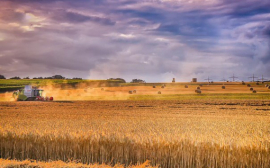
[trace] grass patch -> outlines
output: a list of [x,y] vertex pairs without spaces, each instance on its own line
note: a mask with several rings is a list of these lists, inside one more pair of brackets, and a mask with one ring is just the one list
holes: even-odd
[[0,79],[0,92],[17,90],[23,88],[24,88],[25,85],[31,85],[39,87],[42,86],[52,85],[61,87],[62,86],[72,86],[74,87],[79,84],[91,85],[92,84],[98,84],[106,86],[113,86],[118,85],[122,82],[121,81],[115,80],[89,80],[69,79],[22,79],[18,80],[14,79]]

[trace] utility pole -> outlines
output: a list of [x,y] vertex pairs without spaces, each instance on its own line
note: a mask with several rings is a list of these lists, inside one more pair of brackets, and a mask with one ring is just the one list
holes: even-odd
[[260,80],[261,80],[262,83],[265,79],[266,80],[263,76],[263,74],[261,79],[257,79]]
[[239,78],[235,76],[234,77],[234,73],[232,77],[228,77],[233,79],[233,83],[234,82],[236,78]]
[[254,79],[258,77],[255,77],[254,75],[254,73],[252,77],[248,77],[251,78],[252,78],[252,82],[254,82]]
[[208,81],[209,84],[210,80],[213,80],[209,78],[209,75],[207,79],[204,79]]

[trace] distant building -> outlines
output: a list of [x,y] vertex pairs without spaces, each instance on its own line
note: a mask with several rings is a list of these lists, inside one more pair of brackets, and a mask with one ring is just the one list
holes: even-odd
[[192,78],[192,82],[197,82],[197,78]]
[[173,78],[172,81],[172,83],[175,83],[175,78]]
[[132,79],[131,83],[146,83],[144,80],[140,79]]

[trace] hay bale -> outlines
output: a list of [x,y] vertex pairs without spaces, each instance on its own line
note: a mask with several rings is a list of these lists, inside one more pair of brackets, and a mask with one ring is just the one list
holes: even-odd
[[222,89],[225,89],[225,86],[222,86]]
[[268,86],[268,89],[270,89],[270,86]]
[[250,91],[253,91],[253,88],[251,86]]
[[161,88],[164,88],[164,86],[161,86]]
[[201,90],[200,89],[196,89],[195,92],[199,94],[201,93]]
[[102,92],[104,89],[105,88],[101,88]]
[[185,85],[185,88],[188,88],[188,85]]
[[198,86],[202,87],[204,85],[201,84]]
[[200,87],[195,88],[198,90],[200,90]]
[[266,84],[265,87],[268,87],[270,85]]
[[158,94],[161,94],[161,91],[158,91]]
[[133,90],[133,93],[136,93],[136,90]]
[[247,87],[251,87],[251,85],[249,84],[247,84]]
[[256,85],[259,85],[259,82],[256,82]]
[[252,93],[256,93],[256,89],[255,91],[254,89]]
[[134,91],[129,91],[129,94],[132,94],[133,92]]
[[245,85],[245,83],[246,82],[242,81],[242,85]]
[[156,88],[156,86],[153,86],[153,88]]

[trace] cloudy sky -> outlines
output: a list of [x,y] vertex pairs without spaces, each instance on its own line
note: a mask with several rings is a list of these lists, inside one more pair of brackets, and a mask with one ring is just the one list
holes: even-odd
[[177,81],[190,81],[192,77],[197,77],[201,82],[208,77],[217,81],[223,78],[227,79],[234,74],[239,77],[238,80],[249,80],[248,77],[252,75],[270,77],[270,0],[245,0],[241,1],[231,0],[75,0],[0,0],[0,73],[8,77],[16,76],[25,77],[50,76],[58,74],[68,77],[81,77],[87,79],[105,79],[113,77],[120,77],[129,81],[134,78],[144,79],[148,82],[169,82],[174,76]]

